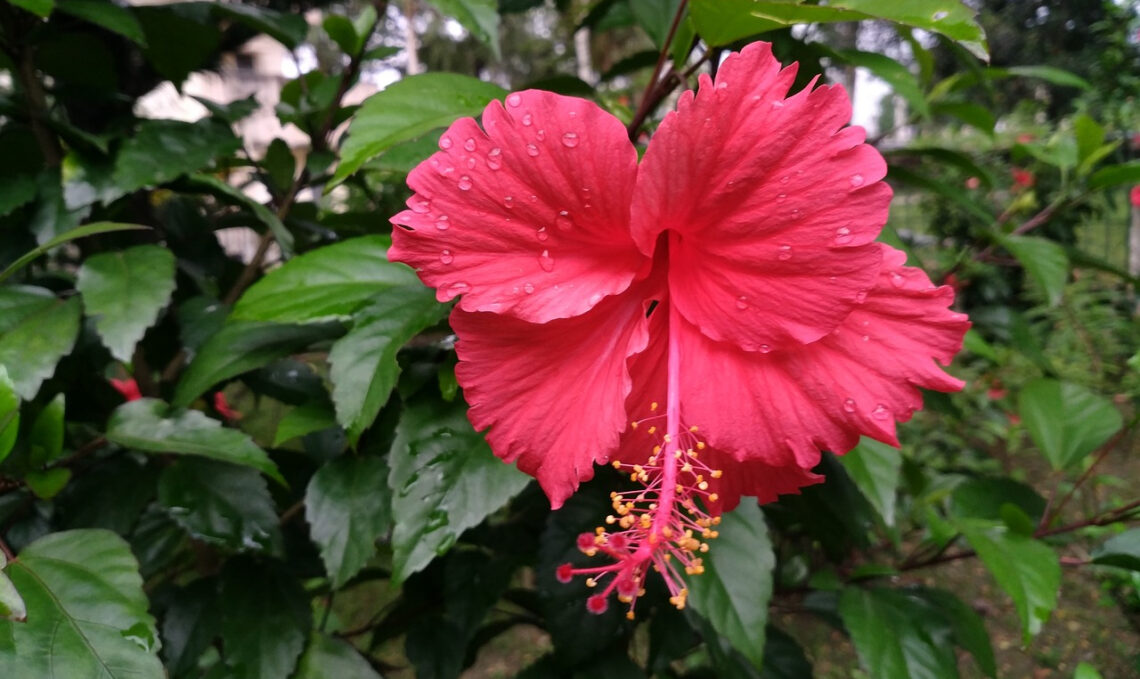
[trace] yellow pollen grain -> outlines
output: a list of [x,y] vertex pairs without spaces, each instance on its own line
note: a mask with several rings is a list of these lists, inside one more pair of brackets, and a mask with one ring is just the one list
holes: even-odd
[[626,612],[626,619],[631,620],[631,621],[635,619],[635,615],[633,611],[631,610]]
[[708,497],[709,501],[714,502],[718,501],[719,497],[720,496],[716,493],[710,493]]
[[687,473],[691,473],[693,470],[691,463],[687,462],[682,466],[681,471]]
[[648,433],[652,435],[652,434],[656,433],[656,426],[651,426],[647,431]]
[[672,438],[670,434],[665,434],[663,438],[664,442],[668,443],[671,442]]
[[702,481],[698,484],[698,488],[702,491],[703,491],[708,489],[708,484],[706,481]]
[[694,425],[689,428],[690,433],[695,433],[699,431],[699,427],[695,425]]
[[625,604],[632,603],[634,597],[626,595],[619,595],[618,598],[620,602]]
[[719,525],[721,522],[721,518],[720,516],[716,516],[711,518],[712,525]]
[[620,461],[615,460],[612,464],[613,468],[616,469],[620,469],[622,465]]
[[723,471],[718,469],[719,470],[713,470],[710,472],[710,476],[714,479],[718,479],[722,477],[723,475]]
[[605,522],[610,525],[614,524],[617,520],[613,515],[609,515],[605,518]]
[[698,442],[696,446],[698,450],[703,450],[706,448],[706,444],[703,442]]
[[595,579],[593,578],[587,578],[585,582],[586,586],[589,588],[594,588],[597,584]]
[[659,406],[658,402],[655,401],[651,403],[650,408],[651,411],[655,411],[657,410]]
[[633,429],[637,429],[639,425],[639,421],[631,421],[631,428]]

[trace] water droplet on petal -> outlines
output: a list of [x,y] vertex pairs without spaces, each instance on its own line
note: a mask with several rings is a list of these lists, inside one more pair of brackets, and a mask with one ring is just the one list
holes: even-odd
[[553,271],[554,265],[554,260],[550,255],[548,250],[543,250],[543,251],[539,258],[539,262],[540,266],[544,271],[549,272]]
[[462,293],[466,291],[471,287],[465,282],[459,281],[460,282],[455,282],[450,285],[450,291],[455,294]]
[[845,412],[849,413],[853,413],[856,409],[856,402],[851,398],[847,398],[843,403],[843,408]]
[[891,272],[890,278],[892,285],[897,288],[902,288],[905,284],[905,278],[900,274],[896,272]]
[[546,230],[546,227],[543,227],[537,230],[537,238],[540,242],[544,242],[548,240],[549,236]]
[[544,129],[539,129],[536,134],[536,138],[540,141],[544,141],[546,134]]
[[512,196],[504,196],[504,203],[505,207],[509,209],[513,209],[514,205],[514,200]]
[[531,126],[533,121],[532,116],[530,113],[524,115],[521,121],[524,126]]
[[526,283],[523,288],[524,292],[527,294],[532,294],[535,290],[534,286],[530,283]]
[[532,144],[528,144],[526,147],[527,154],[532,157],[535,157],[539,155],[539,150],[536,145]]
[[573,224],[573,221],[568,212],[564,210],[559,212],[555,220],[555,225],[559,230],[566,231],[572,228]]
[[716,89],[719,90],[726,90],[728,87],[728,83],[725,81],[721,81],[716,84]]
[[835,238],[835,242],[840,245],[848,244],[854,239],[850,229],[844,226],[837,229]]
[[759,349],[760,353],[765,354],[766,354],[770,353],[771,349],[771,347],[767,344],[760,344]]
[[475,151],[476,147],[476,143],[474,138],[468,138],[464,144],[464,149],[469,152]]
[[531,194],[528,198],[530,202],[534,203],[537,202],[538,198],[535,194]]
[[603,297],[603,295],[599,293],[595,293],[590,296],[589,301],[589,305],[593,306],[600,302]]
[[447,215],[441,215],[437,218],[435,226],[439,231],[445,231],[450,227],[449,218]]
[[580,141],[579,137],[575,132],[567,132],[562,137],[562,144],[569,148],[577,147]]
[[417,199],[412,202],[411,208],[413,212],[420,214],[426,213],[430,211],[430,201],[425,199]]
[[860,174],[855,174],[851,176],[850,181],[851,186],[857,188],[862,186],[865,181],[864,177]]
[[862,304],[866,301],[867,295],[867,291],[861,291],[856,294],[855,299],[856,304]]
[[868,342],[870,339],[869,335],[863,335],[862,334],[861,339],[863,342]]
[[491,149],[488,153],[486,160],[488,167],[494,170],[499,170],[502,166],[502,152],[500,148],[496,147]]
[[453,143],[450,137],[445,135],[440,138],[439,143],[439,147],[444,150],[450,149],[452,147]]
[[474,157],[469,157],[466,162],[468,169],[475,169],[477,162]]
[[782,109],[784,106],[784,101],[780,100],[776,100],[772,102],[772,108],[775,109]]
[[781,202],[785,201],[787,197],[787,193],[782,193],[777,196],[777,201]]
[[508,105],[512,107],[518,107],[521,103],[521,95],[515,93],[508,96],[506,101]]
[[440,253],[439,259],[442,264],[448,265],[452,263],[454,258],[450,251],[445,249]]
[[799,208],[795,208],[791,211],[790,215],[793,220],[799,220],[802,216],[802,212]]
[[878,404],[871,414],[874,419],[879,420],[885,420],[890,417],[890,413],[886,406],[882,404]]
[[463,191],[467,191],[472,188],[473,184],[469,176],[465,175],[460,178],[458,184],[458,188]]
[[787,261],[791,259],[792,255],[791,249],[792,250],[791,246],[785,244],[778,247],[779,251],[777,257],[780,261]]
[[748,308],[747,297],[742,295],[737,298],[735,305],[738,310],[744,310]]
[[787,184],[790,180],[790,176],[786,175],[785,175],[781,177],[780,182],[782,184]]

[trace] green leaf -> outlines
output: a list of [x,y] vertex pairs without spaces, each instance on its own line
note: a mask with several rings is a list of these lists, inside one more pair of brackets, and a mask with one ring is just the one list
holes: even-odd
[[1074,132],[1077,141],[1078,155],[1078,160],[1083,163],[1102,146],[1105,136],[1105,129],[1089,116],[1081,113],[1074,120]]
[[221,599],[225,603],[221,628],[226,664],[231,671],[223,675],[227,679],[278,679],[290,677],[304,648],[312,626],[309,598],[299,581],[276,562],[255,562],[246,558],[229,561],[222,575]]
[[380,294],[369,306],[358,312],[356,325],[347,335],[335,342],[329,353],[330,379],[333,384],[332,396],[336,407],[337,419],[354,440],[370,425],[388,399],[400,373],[397,354],[403,345],[422,330],[435,324],[444,316],[448,307],[436,302],[434,292],[420,285],[390,289]]
[[388,262],[387,255],[391,240],[386,236],[368,236],[352,239],[320,248],[294,258],[281,267],[271,272],[247,290],[235,307],[231,316],[232,320],[294,323],[349,316],[378,294],[394,288],[419,284],[414,272],[405,265]]
[[68,300],[56,302],[26,317],[17,325],[0,336],[0,366],[5,366],[17,394],[26,401],[34,398],[43,382],[53,374],[60,359],[71,351],[78,334],[81,314],[79,300],[74,297]]
[[223,201],[249,210],[261,223],[272,231],[277,243],[285,254],[292,254],[294,246],[294,237],[281,220],[274,212],[239,189],[216,177],[202,174],[195,174],[187,178],[186,184],[192,189],[198,189],[211,194]]
[[278,447],[290,440],[337,426],[334,410],[330,405],[320,402],[313,402],[295,408],[288,412],[278,423],[277,429],[273,446]]
[[886,444],[864,437],[856,448],[839,458],[852,480],[879,514],[887,526],[893,527],[895,523],[895,510],[902,458],[898,450]]
[[16,392],[16,387],[10,378],[4,365],[0,363],[0,462],[4,461],[11,452],[16,440],[20,423],[20,399]]
[[1046,502],[1031,486],[1006,477],[980,477],[969,479],[955,487],[950,499],[950,513],[957,517],[998,521],[1002,519],[1002,506],[1012,505],[1028,516],[1036,520],[1040,519],[1045,510]]
[[9,4],[26,10],[43,18],[49,17],[54,7],[54,0],[5,0]]
[[61,0],[57,6],[58,11],[81,19],[123,36],[141,46],[146,47],[146,38],[140,23],[130,10],[105,0]]
[[288,143],[280,138],[275,138],[269,145],[261,164],[269,178],[271,186],[280,194],[286,193],[292,185],[296,171],[296,160]]
[[931,637],[924,620],[925,609],[900,592],[887,589],[864,589],[849,587],[842,592],[839,604],[839,611],[860,659],[860,663],[869,674],[877,679],[958,679],[957,658],[952,647]]
[[1140,160],[1120,164],[1107,166],[1093,173],[1088,180],[1089,189],[1097,189],[1123,185],[1134,184],[1140,182]]
[[303,15],[297,12],[281,12],[248,4],[228,3],[212,3],[210,7],[214,13],[233,19],[248,26],[258,32],[267,34],[289,49],[294,49],[306,40],[308,33],[308,25]]
[[1103,676],[1094,666],[1087,662],[1082,661],[1077,667],[1073,675],[1073,679],[1103,679]]
[[907,184],[936,193],[953,202],[976,219],[982,224],[993,224],[994,216],[968,193],[962,189],[927,175],[896,165],[888,167],[888,177],[892,180]]
[[26,622],[27,614],[26,605],[19,593],[7,575],[3,572],[7,565],[7,561],[4,555],[0,552],[0,619],[17,622]]
[[436,555],[447,551],[462,533],[504,505],[530,481],[529,477],[494,457],[482,436],[473,431],[461,404],[446,404],[420,401],[408,404],[401,418],[389,456],[390,472],[388,481],[393,493],[393,583],[399,583],[428,564]]
[[5,280],[28,264],[57,246],[87,236],[122,231],[147,229],[150,227],[132,224],[123,224],[107,222],[99,222],[78,227],[62,233],[22,256],[10,265],[0,273],[0,283]]
[[186,458],[177,461],[162,472],[157,487],[158,503],[178,525],[195,539],[237,551],[279,551],[282,543],[274,504],[264,479],[253,470],[215,461]]
[[360,47],[359,40],[351,20],[346,17],[335,14],[329,14],[324,19],[322,25],[329,38],[346,54],[351,55],[356,54]]
[[986,75],[992,78],[996,77],[1019,76],[1040,79],[1054,85],[1074,87],[1089,91],[1094,89],[1093,85],[1086,80],[1068,71],[1059,68],[1048,66],[1016,66],[1002,69],[992,68],[986,70]]
[[914,112],[926,117],[930,115],[930,106],[915,75],[903,64],[882,54],[856,50],[841,50],[831,53],[844,62],[859,67],[865,68],[890,85],[895,94],[903,98]]
[[162,637],[164,642],[162,653],[171,676],[178,678],[193,676],[199,659],[209,646],[213,643],[220,625],[222,609],[219,605],[216,578],[205,577],[194,580],[184,587],[173,588],[166,596],[165,607],[162,617]]
[[996,119],[993,113],[985,107],[980,105],[966,102],[939,101],[932,104],[931,109],[932,113],[948,115],[956,118],[962,122],[982,132],[992,138],[994,134]]
[[1047,378],[1040,378],[1027,384],[1018,395],[1019,414],[1035,444],[1056,470],[1070,467],[1101,446],[1123,426],[1121,415],[1111,401],[1078,385]]
[[52,533],[28,545],[6,571],[27,605],[27,623],[14,623],[0,619],[0,633],[14,640],[14,652],[0,652],[0,676],[45,679],[75,679],[81,677],[99,677],[103,679],[163,679],[166,675],[156,654],[158,642],[154,621],[149,612],[137,563],[127,543],[113,533],[102,530],[78,530]]
[[352,645],[343,640],[330,637],[315,632],[311,637],[307,648],[298,665],[297,672],[292,679],[381,679],[381,677]]
[[108,423],[106,436],[109,440],[122,446],[145,452],[193,455],[250,467],[284,484],[284,479],[268,455],[245,434],[237,430],[224,428],[221,423],[196,410],[170,411],[166,404],[158,400],[145,398],[122,404],[113,412]]
[[1140,571],[1140,528],[1134,528],[1111,538],[1094,550],[1092,554],[1092,563]]
[[838,22],[880,19],[940,33],[956,41],[980,59],[988,59],[983,30],[975,19],[973,11],[959,0],[910,0],[903,2],[876,0],[834,0],[825,6],[778,0],[691,0],[690,11],[699,35],[712,46],[726,45],[743,38],[797,24]]
[[233,153],[241,147],[241,143],[228,126],[208,117],[196,123],[167,120],[146,120],[140,123],[134,134],[127,137],[116,159],[113,179],[118,195],[125,195],[143,187],[154,187],[206,167],[216,158]]
[[70,469],[58,467],[42,471],[32,471],[27,473],[25,480],[28,487],[36,497],[42,500],[49,500],[55,497],[65,487],[72,477],[72,473]]
[[490,48],[496,59],[501,58],[499,39],[499,28],[500,20],[497,0],[428,0],[428,3],[434,6],[443,14],[453,18],[469,31],[481,42]]
[[143,337],[147,329],[155,323],[161,310],[167,305],[175,287],[175,257],[168,249],[155,245],[144,245],[121,250],[93,255],[85,260],[77,275],[76,288],[82,295],[87,314],[94,317],[95,327],[113,356],[123,363],[130,363],[136,345]]
[[1062,296],[1069,272],[1069,261],[1063,247],[1048,239],[1026,236],[997,236],[996,240],[1020,262],[1027,273],[1042,291],[1050,305],[1056,305]]
[[436,128],[445,127],[461,116],[478,116],[490,101],[505,96],[506,91],[496,86],[470,77],[447,73],[426,73],[402,79],[366,100],[356,112],[348,130],[348,136],[341,148],[341,160],[330,186],[338,184],[361,167],[367,161],[399,143],[417,138]]
[[27,437],[27,442],[29,450],[29,463],[35,467],[41,467],[58,459],[62,455],[64,435],[65,396],[61,393],[56,395],[40,412],[33,422]]
[[216,384],[255,369],[309,347],[313,343],[337,336],[343,332],[338,324],[302,325],[284,325],[275,323],[235,322],[226,325],[202,345],[188,367],[175,390],[172,402],[176,407],[185,407]]
[[49,307],[53,306],[56,302],[55,293],[42,287],[11,285],[0,287],[0,334],[6,333],[16,327],[26,318]]
[[764,518],[757,504],[745,501],[731,512],[723,515],[718,538],[711,542],[709,552],[704,558],[705,573],[688,578],[690,606],[709,622],[719,635],[727,640],[758,669],[762,666],[769,601],[772,593],[775,559]]
[[1058,591],[1061,581],[1061,571],[1057,554],[1046,544],[1030,537],[1011,532],[1005,527],[982,521],[962,520],[958,526],[998,584],[1013,600],[1022,623],[1023,637],[1026,644],[1033,635],[1037,634],[1057,604]]
[[[989,636],[982,618],[968,605],[957,596],[948,591],[930,588],[909,589],[907,593],[924,601],[931,607],[930,612],[923,617],[926,622],[938,617],[947,624],[954,641],[957,645],[971,653],[979,667],[986,676],[997,677],[997,664]],[[931,633],[932,638],[938,638],[939,634]]]
[[680,3],[679,0],[629,0],[629,5],[636,23],[644,30],[658,49],[662,48]]
[[389,530],[391,525],[391,494],[387,486],[388,469],[382,458],[363,456],[345,456],[326,463],[313,475],[305,495],[305,516],[311,528],[311,537],[320,549],[321,557],[335,589],[341,587],[353,577],[376,552],[375,542]]
[[766,638],[764,652],[764,661],[760,679],[804,679],[813,676],[812,667],[803,650],[793,637],[774,626],[769,625],[766,632]]

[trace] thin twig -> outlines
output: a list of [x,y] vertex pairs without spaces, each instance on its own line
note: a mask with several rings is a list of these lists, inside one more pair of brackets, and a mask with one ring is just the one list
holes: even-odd
[[672,88],[665,88],[664,83],[670,78],[660,79],[661,73],[669,55],[670,47],[686,8],[687,0],[681,0],[663,44],[648,84],[643,94],[637,110],[627,129],[628,135],[631,141],[636,141],[641,127],[645,120],[656,106]]

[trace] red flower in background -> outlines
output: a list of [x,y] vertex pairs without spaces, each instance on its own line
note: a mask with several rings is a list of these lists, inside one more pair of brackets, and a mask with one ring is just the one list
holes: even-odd
[[1140,185],[1132,187],[1130,191],[1130,202],[1133,207],[1140,207]]
[[121,379],[111,378],[109,382],[113,388],[117,391],[128,401],[138,400],[142,398],[138,384],[134,378]]
[[556,508],[602,463],[611,462],[647,488],[613,496],[614,513],[597,532],[580,537],[581,551],[608,555],[614,562],[594,568],[560,567],[559,579],[584,574],[605,587],[587,605],[599,613],[613,590],[632,606],[651,564],[661,571],[677,605],[684,606],[686,590],[678,570],[698,573],[720,511],[733,508],[745,494],[767,501],[823,479],[812,472],[823,449],[844,454],[864,435],[897,445],[894,425],[922,406],[919,387],[949,391],[962,385],[938,368],[957,352],[969,321],[948,309],[954,293],[934,286],[922,271],[904,266],[905,255],[874,240],[886,220],[891,190],[882,180],[887,166],[858,127],[846,127],[852,108],[842,87],[822,87],[787,96],[797,69],[780,67],[767,44],[756,43],[725,60],[714,81],[702,75],[699,92],[686,92],[660,125],[640,165],[621,123],[589,101],[538,91],[517,92],[485,108],[481,127],[471,118],[458,120],[440,139],[441,150],[410,173],[408,209],[396,215],[391,259],[412,265],[443,301],[460,297],[450,319],[459,339],[457,373],[476,429],[485,429],[494,453],[536,477]]
[[1035,175],[1030,171],[1016,167],[1011,170],[1013,181],[1015,186],[1023,188],[1029,188],[1035,185]]
[[223,392],[219,391],[214,394],[213,401],[214,410],[227,421],[235,421],[241,419],[242,414],[232,408]]

